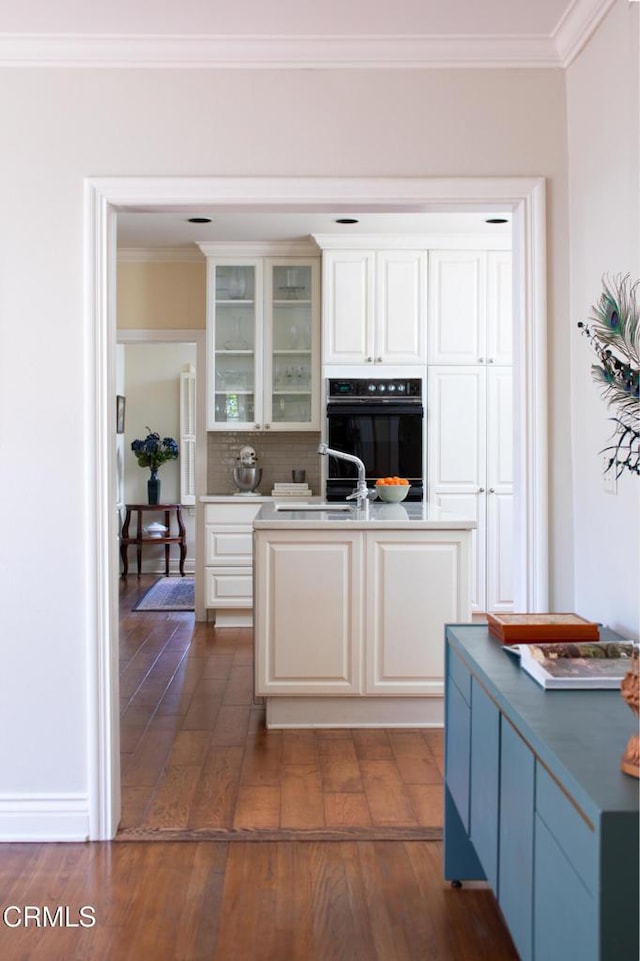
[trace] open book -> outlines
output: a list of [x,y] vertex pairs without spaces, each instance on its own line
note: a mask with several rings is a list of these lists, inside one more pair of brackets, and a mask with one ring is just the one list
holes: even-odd
[[630,641],[618,642],[577,642],[538,644],[522,644],[503,648],[513,653],[519,652],[521,667],[545,689],[619,688],[622,680],[630,669],[632,657],[638,656],[638,645]]

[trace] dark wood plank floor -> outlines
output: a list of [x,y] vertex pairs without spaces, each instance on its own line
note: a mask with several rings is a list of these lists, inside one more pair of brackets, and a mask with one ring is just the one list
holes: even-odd
[[[25,904],[41,911],[46,906],[53,915],[59,905],[73,927],[38,926],[34,920],[14,926],[0,923],[0,957],[5,961],[285,961],[517,961],[517,956],[490,891],[474,884],[455,891],[441,881],[441,842],[254,842],[231,842],[47,844],[3,844],[0,877],[4,906],[15,906],[8,916],[12,925],[22,918]],[[91,929],[78,926],[80,907],[94,908],[95,924]]]
[[136,601],[156,578],[149,576],[121,578],[120,609],[122,798],[121,837],[181,836],[199,838],[260,833],[260,837],[355,838],[424,838],[439,834],[442,823],[443,740],[440,730],[314,730],[266,731],[263,707],[253,702],[253,659],[251,630],[216,629],[210,624],[197,623],[189,613],[148,613],[132,611]]

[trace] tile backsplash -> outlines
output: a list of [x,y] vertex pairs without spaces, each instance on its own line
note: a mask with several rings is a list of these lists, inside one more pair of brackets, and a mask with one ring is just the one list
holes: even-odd
[[319,432],[244,432],[223,431],[208,433],[207,450],[207,494],[233,494],[236,489],[233,479],[233,468],[238,465],[239,451],[248,444],[256,451],[258,467],[262,468],[263,474],[259,489],[264,496],[270,494],[275,482],[291,482],[291,471],[297,467],[306,470],[306,481],[315,495],[320,493],[320,457],[316,450],[321,438]]

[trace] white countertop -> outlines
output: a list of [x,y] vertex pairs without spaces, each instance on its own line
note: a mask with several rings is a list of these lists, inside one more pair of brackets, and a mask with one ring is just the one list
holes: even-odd
[[271,502],[262,506],[254,521],[254,529],[343,529],[347,526],[351,529],[467,530],[477,528],[477,521],[443,510],[437,506],[426,502],[405,502],[397,504],[375,502],[369,504],[368,511],[331,511],[331,505],[327,506],[327,511],[276,510]]
[[253,502],[267,504],[288,500],[295,502],[303,501],[310,502],[321,500],[318,496],[310,495],[294,495],[289,497],[267,494],[269,495],[255,494],[226,493],[224,494],[217,494],[203,495],[199,497],[200,502],[205,503],[234,503]]

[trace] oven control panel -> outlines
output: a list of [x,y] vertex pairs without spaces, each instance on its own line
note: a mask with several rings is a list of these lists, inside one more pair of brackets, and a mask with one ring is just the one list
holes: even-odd
[[377,399],[382,397],[419,399],[422,394],[422,381],[418,378],[373,379],[375,378],[357,379],[329,379],[327,396],[329,400],[337,400],[341,398]]

